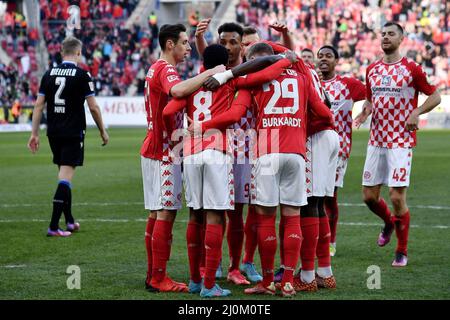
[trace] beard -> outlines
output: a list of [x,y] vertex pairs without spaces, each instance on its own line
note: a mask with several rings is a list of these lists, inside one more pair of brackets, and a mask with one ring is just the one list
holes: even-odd
[[398,48],[398,45],[397,47],[393,45],[390,46],[386,48],[384,48],[382,47],[383,52],[386,54],[391,54],[395,52]]

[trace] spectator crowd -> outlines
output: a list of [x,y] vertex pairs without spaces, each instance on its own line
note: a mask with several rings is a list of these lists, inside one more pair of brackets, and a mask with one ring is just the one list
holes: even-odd
[[449,22],[450,18],[450,6],[441,0],[406,0],[402,1],[394,0],[241,0],[236,7],[237,20],[242,24],[257,26],[263,39],[278,40],[278,36],[269,28],[269,24],[278,21],[286,23],[293,36],[297,52],[304,48],[309,48],[315,51],[325,44],[331,44],[337,48],[341,57],[337,71],[346,74],[352,74],[364,81],[366,67],[381,55],[379,29],[386,21],[395,20],[405,27],[406,36],[402,46],[403,54],[414,60],[424,67],[432,82],[439,86],[443,93],[450,93],[450,62],[449,58],[450,46]]
[[[381,55],[379,30],[385,21],[392,20],[399,21],[405,28],[406,36],[402,48],[403,54],[423,65],[432,82],[438,85],[444,94],[450,94],[450,33],[449,29],[450,7],[440,0],[240,0],[236,8],[237,21],[243,25],[257,26],[262,38],[278,41],[280,36],[268,26],[276,21],[286,23],[292,34],[297,52],[304,48],[317,49],[326,44],[331,44],[337,48],[341,57],[336,71],[343,74],[352,74],[364,81],[365,71],[368,65]],[[83,42],[83,67],[90,71],[94,79],[96,93],[100,96],[143,95],[145,73],[158,57],[158,18],[153,11],[148,18],[148,28],[135,25],[126,29],[125,23],[140,0],[39,0],[42,32],[49,55],[49,66],[61,63],[60,46],[67,33],[68,8],[72,5],[78,5],[82,28],[73,30],[73,34]],[[9,63],[0,63],[0,113],[14,106],[32,105],[37,93],[39,82],[37,74],[38,68],[36,54],[39,37],[38,30],[30,29],[24,16],[14,5],[8,5],[8,9],[0,17],[0,46],[10,59]],[[188,32],[193,50],[191,59],[177,67],[183,78],[193,77],[198,71],[201,61],[195,49],[194,36],[196,26],[201,18],[198,11],[193,11],[188,18],[189,28]],[[210,43],[215,30],[210,30],[207,34]],[[11,111],[10,116],[17,120]]]

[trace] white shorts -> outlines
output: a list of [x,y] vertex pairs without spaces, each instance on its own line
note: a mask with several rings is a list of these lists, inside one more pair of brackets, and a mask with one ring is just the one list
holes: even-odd
[[250,204],[250,191],[251,171],[251,167],[252,167],[250,163],[240,164],[233,164],[234,180],[234,185],[235,203],[246,204]]
[[153,211],[165,209],[170,210],[177,210],[181,209],[182,187],[181,170],[181,166],[170,162],[146,158],[141,156],[141,164],[143,180],[143,185],[145,209]]
[[399,148],[391,149],[379,147],[376,147],[369,145],[367,149],[367,154],[364,168],[362,185],[367,186],[386,185],[390,187],[408,187],[409,185],[412,159],[412,149],[408,148]]
[[186,205],[195,210],[201,209],[220,210],[234,210],[234,198],[233,171],[232,160],[230,156],[220,151],[208,149],[193,155],[186,156],[183,162]]
[[335,178],[335,186],[341,188],[343,188],[344,183],[344,179],[347,168],[348,160],[348,158],[342,156],[338,156],[337,162],[337,166]]
[[332,197],[334,194],[335,183],[338,153],[339,151],[339,135],[333,130],[325,130],[314,134],[307,139],[307,151],[306,170],[307,196],[323,197],[326,196]]
[[264,155],[256,159],[256,163],[252,166],[252,176],[251,191],[252,203],[263,206],[272,207],[282,204],[294,206],[302,206],[307,204],[306,189],[305,166],[305,160],[301,155],[295,154],[285,154],[275,153]]

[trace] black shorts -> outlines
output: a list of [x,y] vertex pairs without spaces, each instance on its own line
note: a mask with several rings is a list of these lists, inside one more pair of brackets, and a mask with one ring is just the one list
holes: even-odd
[[57,164],[58,166],[65,165],[74,167],[83,165],[84,155],[84,137],[80,138],[53,137],[52,137],[48,137],[49,142],[53,155],[53,163]]

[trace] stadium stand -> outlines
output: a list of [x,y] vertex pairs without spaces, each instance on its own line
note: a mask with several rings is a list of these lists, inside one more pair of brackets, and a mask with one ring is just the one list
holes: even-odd
[[306,47],[316,50],[325,44],[331,44],[337,48],[342,58],[337,69],[338,73],[352,74],[364,81],[366,67],[381,54],[377,31],[384,22],[391,20],[399,21],[404,27],[407,35],[403,45],[405,55],[423,65],[432,82],[439,86],[443,93],[450,93],[450,63],[448,55],[450,51],[450,33],[448,28],[450,17],[450,7],[440,0],[428,0],[424,1],[414,0],[399,1],[393,0],[376,1],[372,0],[309,0],[305,1],[295,0],[240,0],[236,8],[237,21],[245,25],[253,25],[259,28],[262,38],[273,40],[279,40],[268,26],[275,21],[284,21],[293,34],[297,52]]
[[[1,107],[4,111],[3,121],[16,121],[11,112],[13,104],[17,101],[22,106],[31,106],[36,96],[39,84],[39,67],[36,57],[40,34],[42,34],[49,57],[48,66],[60,62],[60,43],[66,35],[66,21],[69,16],[67,10],[70,5],[78,5],[83,27],[73,33],[83,41],[84,67],[91,72],[95,80],[95,88],[97,96],[129,96],[142,95],[146,70],[157,60],[159,53],[157,38],[159,20],[158,11],[150,13],[146,23],[132,24],[126,23],[140,0],[39,0],[40,18],[40,30],[30,28],[20,6],[10,5],[0,18],[0,79]],[[228,1],[237,6],[229,8],[235,12],[236,19],[240,24],[258,26],[262,38],[278,41],[278,34],[267,26],[276,21],[285,22],[292,32],[297,52],[306,47],[316,50],[324,44],[332,44],[337,47],[342,58],[336,70],[340,73],[353,75],[364,81],[366,67],[381,54],[378,38],[379,27],[387,20],[398,20],[405,28],[407,36],[404,43],[404,54],[423,65],[432,82],[438,85],[443,94],[450,94],[450,34],[449,30],[450,8],[441,0],[408,0],[404,1],[386,0],[382,1],[368,0],[257,0]],[[194,36],[196,25],[203,17],[191,7],[191,13],[187,15],[184,23],[190,27],[189,34],[193,51],[190,60],[177,67],[183,78],[191,77],[198,72],[201,61],[195,49]],[[217,35],[214,29],[207,33],[208,43]],[[2,52],[8,59],[1,59]]]

